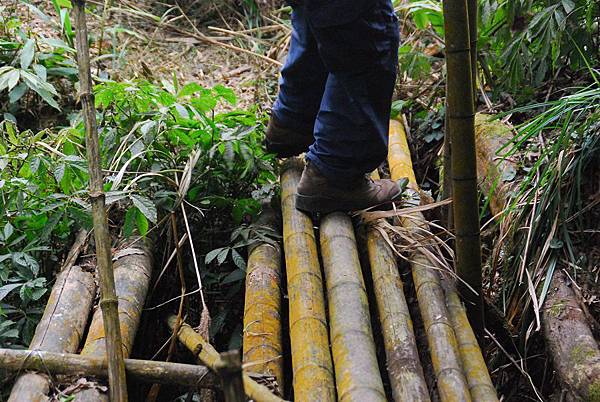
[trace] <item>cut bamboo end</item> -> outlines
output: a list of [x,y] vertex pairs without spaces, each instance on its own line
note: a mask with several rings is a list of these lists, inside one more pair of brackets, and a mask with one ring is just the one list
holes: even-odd
[[399,274],[395,255],[390,246],[375,228],[369,228],[367,234],[367,248],[373,283],[386,354],[386,364],[392,390],[393,397],[396,402],[405,401],[429,401],[430,399],[419,357],[410,314],[403,290],[403,284]]
[[300,401],[335,401],[335,391],[332,362],[330,351],[323,290],[323,285],[313,224],[309,217],[295,208],[295,192],[302,172],[303,164],[298,158],[287,160],[283,168],[281,177],[283,224],[283,237],[285,252],[287,284],[290,309],[289,314],[290,336],[292,357],[293,383],[295,398]]
[[[183,323],[180,328],[177,336],[180,342],[197,357],[204,364],[215,372],[219,368],[227,364],[221,360],[221,356],[210,343],[205,340],[202,336],[197,333],[187,324]],[[258,402],[283,402],[284,400],[271,393],[271,392],[266,386],[259,384],[255,381],[244,371],[243,378],[244,391],[247,397]],[[173,315],[168,318],[168,325],[173,330],[177,322],[177,317]]]
[[[261,243],[249,251],[246,279],[243,342],[243,359],[244,365],[251,372],[275,376],[281,394],[284,388],[282,335],[281,314],[281,250],[278,244]],[[257,223],[271,229],[275,232],[280,232],[280,217],[274,211],[265,208]]]
[[[96,287],[93,274],[83,270],[78,266],[72,265],[66,268],[58,275],[45,308],[41,321],[37,325],[34,336],[30,345],[30,349],[41,350],[52,352],[63,352],[72,353],[76,351],[80,343],[82,335],[85,329],[96,292]],[[45,374],[29,373],[19,377],[15,382],[8,400],[12,402],[46,400],[49,389],[49,379]]]
[[362,275],[353,226],[350,217],[344,213],[335,212],[327,215],[321,219],[320,243],[327,289],[331,340],[335,372],[338,401],[387,401],[379,371],[371,325],[367,293]]
[[[437,380],[439,394],[442,401],[472,401],[471,397],[463,371],[455,333],[450,320],[439,275],[435,269],[436,264],[429,259],[421,249],[417,248],[410,254],[412,276],[416,291],[419,308],[425,328],[431,356],[432,363]],[[398,180],[407,176],[413,189],[418,191],[405,132],[403,125],[392,120],[390,125],[388,158],[392,180]],[[424,216],[420,213],[414,213],[414,219],[401,219],[401,225],[409,229],[417,229],[421,226],[420,222],[426,222]]]

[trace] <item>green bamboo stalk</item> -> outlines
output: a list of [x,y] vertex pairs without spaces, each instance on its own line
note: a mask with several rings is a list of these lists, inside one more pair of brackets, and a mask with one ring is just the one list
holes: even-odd
[[92,206],[93,223],[101,298],[100,305],[102,312],[106,335],[106,351],[108,363],[108,372],[110,400],[114,402],[124,402],[128,400],[124,358],[121,346],[121,337],[118,313],[118,301],[116,296],[111,256],[111,246],[103,188],[103,182],[94,100],[92,89],[87,26],[85,16],[85,0],[76,0],[74,7],[77,31],[76,36],[77,58],[79,70],[80,92],[80,97],[86,131],[86,145],[89,171],[90,195]]
[[482,286],[480,228],[479,219],[474,124],[474,110],[468,9],[466,0],[445,0],[444,7],[446,42],[448,131],[452,146],[451,161],[454,224],[456,240],[456,269],[459,276],[472,290],[464,286],[459,287],[465,300],[474,326],[480,333],[483,329]]
[[336,400],[333,370],[329,344],[328,329],[322,278],[315,235],[312,220],[307,215],[295,209],[295,192],[302,173],[303,163],[297,157],[286,161],[281,174],[283,226],[283,239],[286,264],[289,301],[289,320],[294,394],[297,401],[332,401]]
[[371,326],[367,293],[362,275],[353,226],[350,218],[346,213],[335,212],[322,217],[320,229],[320,243],[326,282],[328,300],[331,343],[334,363],[338,401],[363,401],[367,402],[386,401],[385,392],[379,370]]

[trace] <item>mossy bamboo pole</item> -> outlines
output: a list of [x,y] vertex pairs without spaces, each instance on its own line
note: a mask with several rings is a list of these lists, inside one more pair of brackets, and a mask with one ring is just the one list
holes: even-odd
[[466,302],[473,324],[481,332],[484,324],[482,296],[481,250],[475,145],[474,122],[474,108],[468,9],[466,0],[448,0],[443,2],[445,27],[447,78],[447,110],[449,127],[447,128],[451,143],[451,165],[453,204],[453,218],[456,243],[456,270],[458,275],[471,289],[461,285],[461,292]]
[[370,226],[367,230],[367,247],[372,279],[386,354],[386,365],[394,400],[398,402],[421,401],[428,402],[430,398],[420,362],[410,314],[403,290],[403,284],[398,269],[394,252],[378,230]]
[[282,169],[281,180],[282,194],[283,234],[289,302],[289,319],[294,389],[295,399],[299,401],[334,401],[336,397],[333,370],[329,344],[328,331],[323,284],[313,224],[309,217],[295,208],[295,194],[304,164],[296,158],[287,160]]
[[86,145],[88,162],[90,193],[95,241],[97,266],[99,277],[101,299],[100,305],[104,319],[105,331],[107,335],[105,352],[108,359],[108,373],[110,398],[112,402],[124,402],[128,400],[125,368],[122,354],[118,310],[118,302],[115,292],[115,285],[111,257],[111,244],[103,188],[103,181],[94,100],[92,89],[87,27],[85,13],[85,0],[75,0],[74,5],[74,13],[76,21],[76,36],[77,58],[79,70],[80,93],[86,136]]
[[[434,264],[421,249],[415,248],[409,257],[414,285],[423,322],[429,346],[434,372],[436,376],[439,395],[442,401],[471,401],[468,385],[463,373],[456,337],[449,316],[439,275],[437,271],[433,268]],[[409,177],[409,186],[418,191],[418,186],[415,179],[405,131],[402,125],[392,120],[390,128],[388,158],[392,180],[398,180],[405,177]],[[424,216],[417,212],[410,218],[400,219],[401,225],[409,230],[419,230],[426,225]]]
[[[103,378],[107,378],[107,364],[104,357],[87,357],[76,354],[31,350],[0,349],[0,368],[8,371],[31,370],[36,370],[40,372],[47,372],[53,375],[65,375],[70,376],[83,375]],[[214,375],[204,366],[165,362],[131,359],[124,359],[127,373],[132,379],[148,383],[175,384],[188,387],[203,388],[214,388],[218,386]],[[19,402],[48,401],[47,396],[43,399],[20,399]]]
[[517,168],[515,163],[508,159],[500,157],[498,154],[512,139],[513,135],[511,130],[507,125],[496,119],[491,115],[478,113],[475,117],[476,147],[477,168],[479,179],[479,185],[484,196],[488,197],[488,204],[491,212],[495,216],[501,213],[504,209],[509,198],[512,189],[509,181],[515,174]]
[[[280,393],[284,390],[281,311],[282,298],[281,283],[282,276],[281,265],[282,258],[280,245],[264,242],[250,247],[247,265],[243,335],[243,361],[248,371],[275,376]],[[266,206],[256,224],[270,228],[275,233],[281,233],[281,216]]]
[[[187,323],[183,323],[180,328],[177,335],[180,342],[198,358],[201,362],[214,371],[225,364],[222,360],[220,355],[209,342],[191,328]],[[244,389],[247,397],[258,402],[281,402],[284,400],[273,394],[266,386],[259,384],[248,376],[244,371],[243,378]],[[177,316],[171,315],[167,321],[168,325],[172,329],[176,326]]]
[[[83,270],[80,266],[72,265],[58,274],[47,303],[41,320],[37,326],[33,339],[29,346],[33,350],[40,350],[52,352],[63,352],[72,353],[77,350],[84,332],[96,293],[96,287],[93,274]],[[46,400],[50,382],[43,369],[41,373],[27,373],[21,376],[16,380],[8,400],[9,402],[36,401]]]
[[320,226],[320,243],[326,282],[329,312],[330,334],[335,372],[338,401],[359,401],[363,402],[378,401],[387,401],[379,370],[371,326],[367,293],[362,275],[353,226],[350,218],[346,213],[334,212],[323,217]]
[[[122,335],[122,352],[125,357],[129,356],[134,342],[150,282],[152,271],[152,245],[149,239],[135,238],[127,243],[125,247],[114,254],[114,273],[116,284],[116,292],[119,302],[120,331]],[[103,315],[97,310],[93,316],[85,343],[81,352],[82,356],[101,357],[106,353],[106,334],[103,323]],[[76,401],[96,401],[107,400],[107,395],[103,394],[97,389],[86,389],[74,395]]]
[[[583,400],[600,401],[600,349],[591,331],[586,315],[579,304],[573,290],[564,274],[557,270],[553,275],[549,290],[541,311],[544,336],[548,346],[548,350],[559,378],[574,400]],[[505,208],[510,196],[510,186],[503,182],[497,183],[507,172],[512,173],[515,168],[513,161],[502,159],[497,163],[498,153],[512,138],[513,134],[507,126],[487,115],[476,115],[478,169],[484,177],[480,182],[480,188],[490,197],[489,206],[495,216]],[[490,194],[491,185],[495,190]]]

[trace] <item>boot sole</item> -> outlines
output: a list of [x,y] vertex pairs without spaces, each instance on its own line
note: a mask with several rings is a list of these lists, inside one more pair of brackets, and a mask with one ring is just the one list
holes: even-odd
[[392,208],[392,203],[401,198],[402,194],[401,192],[389,201],[379,205],[363,206],[358,206],[351,202],[344,202],[338,199],[319,196],[308,196],[296,193],[295,198],[295,205],[297,209],[307,213],[318,213],[325,214],[333,212],[347,212],[356,211],[368,208],[372,208],[375,210],[388,210]]
[[297,194],[295,196],[296,205],[296,209],[300,210],[307,213],[316,213],[327,214],[333,212],[346,212],[365,209],[351,204],[342,202],[338,199],[334,199],[320,196],[308,196]]

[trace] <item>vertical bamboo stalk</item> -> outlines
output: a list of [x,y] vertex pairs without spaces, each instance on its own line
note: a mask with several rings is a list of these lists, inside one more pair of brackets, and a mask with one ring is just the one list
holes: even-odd
[[477,70],[478,50],[477,46],[478,42],[478,4],[477,0],[467,0],[468,15],[469,21],[470,50],[471,72],[472,76],[473,100],[476,111],[477,99],[477,76],[478,78]]
[[361,401],[365,402],[386,401],[385,392],[379,370],[371,326],[367,294],[361,270],[354,231],[350,217],[346,213],[335,212],[322,217],[320,229],[320,242],[327,289],[331,340],[335,372],[338,401]]
[[224,352],[220,354],[220,360],[217,365],[216,370],[220,377],[221,383],[223,390],[225,402],[246,402],[242,374],[242,366],[239,351],[235,350],[233,351]]
[[367,247],[373,284],[383,336],[386,355],[386,364],[393,396],[396,402],[422,401],[426,402],[430,400],[419,357],[410,314],[403,290],[403,285],[398,269],[394,252],[376,228],[370,227],[367,232]]
[[472,77],[468,10],[466,0],[445,0],[444,8],[446,40],[447,94],[449,133],[452,146],[451,161],[454,224],[456,239],[456,269],[458,274],[473,290],[460,286],[475,328],[482,330],[483,326],[481,254],[475,147],[473,87]]
[[77,57],[79,70],[80,90],[80,97],[86,131],[86,145],[89,171],[90,193],[92,204],[92,210],[97,262],[101,294],[100,306],[103,314],[106,336],[106,352],[108,363],[109,393],[111,401],[116,402],[127,401],[127,389],[124,359],[121,347],[121,337],[118,313],[118,301],[116,297],[111,257],[111,245],[106,212],[98,137],[90,66],[88,38],[85,14],[85,0],[76,0],[74,10],[77,29],[76,35]]
[[[264,242],[254,246],[249,250],[249,254],[246,278],[243,342],[243,360],[246,367],[252,372],[271,375],[275,377],[281,394],[284,388],[281,313],[281,249],[279,244],[271,244]],[[257,223],[279,233],[281,229],[280,216],[271,209],[265,207]]]
[[[449,316],[440,279],[438,273],[432,266],[436,265],[417,247],[409,256],[411,263],[411,269],[420,311],[426,333],[435,375],[437,379],[438,391],[442,401],[471,401],[468,385],[463,373],[456,337]],[[419,190],[415,180],[405,131],[402,124],[392,121],[390,125],[390,133],[388,157],[392,180],[398,180],[404,177],[409,177],[409,186],[415,190]],[[414,213],[411,219],[407,218],[400,220],[401,225],[410,230],[418,231],[421,227],[426,225],[424,216],[420,213]]]
[[295,192],[302,172],[303,164],[299,159],[294,158],[286,161],[281,174],[283,224],[283,239],[284,243],[290,311],[289,318],[294,390],[295,399],[299,401],[335,401],[335,392],[333,370],[329,345],[328,330],[322,279],[313,224],[309,217],[295,208]]

